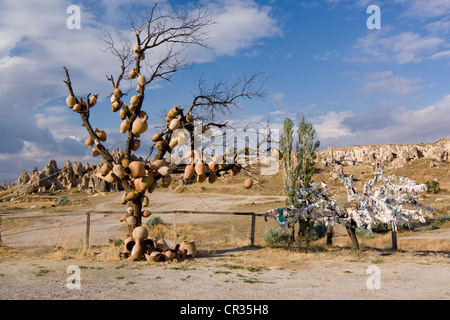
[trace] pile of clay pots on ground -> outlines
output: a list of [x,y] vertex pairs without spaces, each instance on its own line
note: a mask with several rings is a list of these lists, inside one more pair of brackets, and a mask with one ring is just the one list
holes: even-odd
[[156,238],[152,239],[148,237],[148,230],[142,226],[138,226],[132,231],[132,236],[125,235],[123,251],[119,254],[121,258],[130,258],[135,261],[146,260],[150,262],[160,262],[176,260],[181,261],[187,258],[195,258],[197,255],[197,251],[194,240],[186,241],[176,245],[173,249],[169,248],[165,240]]

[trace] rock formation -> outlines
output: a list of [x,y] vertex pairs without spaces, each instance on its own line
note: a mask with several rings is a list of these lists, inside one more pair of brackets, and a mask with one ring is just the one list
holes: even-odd
[[[55,160],[51,159],[47,165],[40,172],[35,166],[30,175],[24,170],[18,179],[11,184],[7,185],[3,182],[0,190],[12,189],[15,194],[27,194],[59,190],[84,190],[91,193],[100,192],[118,191],[122,189],[118,183],[112,184],[98,178],[95,174],[100,168],[100,164],[96,165],[90,165],[87,161],[84,165],[79,162],[71,163],[68,159],[60,170]],[[118,162],[123,153],[122,149],[118,149],[113,151],[111,155]],[[135,158],[134,160],[143,160]]]
[[324,166],[329,164],[348,165],[364,164],[373,166],[379,163],[384,163],[397,168],[404,166],[408,162],[415,159],[426,158],[436,162],[448,162],[450,149],[450,138],[446,138],[433,143],[425,144],[405,144],[371,145],[355,146],[349,147],[335,148],[329,147],[328,149],[317,152],[317,160]]

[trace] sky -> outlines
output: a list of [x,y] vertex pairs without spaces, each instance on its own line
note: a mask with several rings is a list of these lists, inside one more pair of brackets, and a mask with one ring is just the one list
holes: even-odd
[[[208,27],[206,44],[212,49],[192,48],[187,51],[194,64],[191,69],[180,71],[169,81],[158,81],[146,90],[144,109],[149,115],[150,130],[141,140],[140,155],[146,157],[151,146],[151,138],[156,126],[164,121],[161,114],[176,105],[189,106],[197,92],[200,77],[210,84],[219,81],[231,83],[243,75],[260,74],[257,81],[263,82],[266,95],[263,100],[239,100],[239,108],[221,117],[235,128],[243,127],[250,122],[268,124],[275,129],[281,129],[284,119],[290,117],[297,125],[303,117],[314,125],[321,148],[368,144],[427,143],[450,137],[450,1],[446,0],[325,0],[319,1],[303,0],[214,0],[176,1],[167,0],[157,2],[162,11],[180,7],[189,12],[199,6],[208,7],[215,23]],[[68,67],[76,95],[99,94],[99,103],[90,111],[92,127],[105,130],[108,136],[105,146],[110,150],[123,146],[126,138],[118,131],[121,121],[113,111],[108,97],[112,88],[105,75],[117,76],[120,71],[118,58],[105,50],[104,36],[109,33],[116,39],[134,39],[130,29],[130,20],[138,23],[146,20],[154,3],[148,0],[101,0],[97,1],[51,0],[1,0],[0,5],[0,126],[0,181],[15,181],[23,170],[30,172],[35,166],[40,170],[53,158],[61,168],[65,160],[93,163],[99,162],[84,145],[87,134],[79,116],[66,106],[65,99],[68,94],[62,67]],[[69,28],[73,11],[67,9],[72,5],[80,7],[79,28]],[[379,16],[372,16],[377,12],[367,10],[372,4],[379,7]],[[380,20],[380,28],[368,28],[368,24]]]

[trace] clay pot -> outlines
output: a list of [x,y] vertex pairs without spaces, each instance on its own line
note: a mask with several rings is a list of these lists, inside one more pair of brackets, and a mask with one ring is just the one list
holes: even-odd
[[151,254],[155,247],[154,243],[152,239],[146,238],[148,239],[143,240],[142,242],[142,246],[144,254]]
[[123,120],[125,120],[127,116],[127,111],[123,109],[122,108],[119,112],[119,117]]
[[137,74],[135,70],[134,69],[130,71],[129,74],[129,78],[132,79],[136,78]]
[[165,146],[165,142],[163,141],[157,141],[155,144],[156,149],[159,151],[163,150],[163,149]]
[[164,176],[162,179],[162,185],[164,188],[168,188],[170,185],[172,181],[172,177],[170,176]]
[[126,221],[124,220],[128,217],[127,216],[126,214],[122,216],[119,220],[121,222]]
[[147,207],[149,204],[149,198],[147,196],[143,196],[142,199],[142,203],[141,201],[142,207]]
[[129,120],[125,119],[124,119],[120,126],[120,132],[124,134],[125,133],[128,131],[131,125],[131,122]]
[[119,179],[120,177],[120,179],[125,177],[125,174],[123,166],[117,164],[113,166],[113,172]]
[[134,161],[130,163],[128,167],[130,170],[131,171],[130,176],[134,179],[142,178],[145,174],[145,162],[139,161]]
[[146,218],[150,216],[151,216],[152,213],[150,211],[146,210],[145,209],[142,213],[142,216]]
[[132,253],[131,252],[135,244],[136,243],[132,237],[127,237],[124,241],[124,251],[128,253]]
[[100,154],[100,152],[97,147],[96,147],[92,149],[92,156],[95,157],[99,156]]
[[147,261],[152,262],[157,262],[161,261],[161,259],[163,255],[161,252],[157,251],[154,251],[149,254],[145,254],[145,257]]
[[179,106],[177,106],[169,110],[167,117],[170,118],[175,118],[178,114],[181,109],[180,110]]
[[253,180],[249,177],[244,181],[244,184],[245,188],[249,189],[251,188],[253,184]]
[[195,172],[195,167],[193,163],[191,164],[186,166],[185,168],[184,175],[184,179],[188,180],[191,179]]
[[97,96],[95,95],[91,97],[90,96],[89,103],[89,107],[93,107],[97,102]]
[[150,164],[150,168],[154,170],[159,170],[161,167],[166,166],[169,164],[164,160],[156,160],[154,161]]
[[134,112],[137,108],[137,104],[130,104],[128,107],[128,109],[130,112]]
[[131,147],[132,151],[137,151],[139,149],[140,145],[140,140],[135,139],[133,142]]
[[161,175],[165,177],[170,175],[171,174],[173,170],[172,170],[167,166],[162,166],[162,167],[158,169],[158,173],[162,174]]
[[134,211],[135,210],[131,207],[128,207],[127,210],[127,214],[129,215],[133,215]]
[[105,142],[106,140],[107,139],[106,134],[104,130],[100,130],[96,128],[95,131],[96,135],[100,141]]
[[141,260],[143,255],[143,248],[141,243],[137,241],[136,242],[131,251],[131,253],[130,255],[133,260],[138,261],[136,260]]
[[145,190],[149,188],[153,183],[154,182],[154,178],[152,173],[148,174],[141,178],[140,184],[142,189]]
[[104,163],[101,167],[100,169],[100,173],[104,176],[105,176],[111,171],[111,167],[108,163]]
[[139,226],[133,229],[132,235],[133,239],[138,242],[139,241],[141,242],[148,237],[148,231],[145,227],[141,226]]
[[113,112],[117,112],[119,109],[120,111],[120,109],[122,105],[119,101],[117,101],[113,103],[111,107],[111,108]]
[[103,176],[103,175],[99,173],[95,174],[95,176],[109,183],[113,184],[117,182],[117,178],[111,170],[106,176]]
[[179,141],[178,137],[173,139],[169,142],[169,146],[172,150],[179,142]]
[[155,244],[156,248],[158,248],[164,251],[168,249],[169,249],[169,248],[165,240],[163,239],[157,239]]
[[177,250],[168,249],[166,250],[165,250],[163,254],[164,254],[166,262],[167,261],[172,261],[172,260],[177,258],[178,254]]
[[234,167],[230,170],[232,171],[232,176],[235,176],[239,174],[240,172],[240,168],[236,167]]
[[207,178],[206,174],[200,174],[202,175],[198,175],[197,178],[197,182],[202,183],[207,179]]
[[133,49],[135,53],[137,53],[141,51],[141,48],[139,44],[136,44]]
[[182,250],[186,250],[187,252],[187,256],[192,256],[190,257],[194,258],[196,257],[198,253],[196,248],[195,241],[193,240],[188,240],[190,241],[185,241],[180,245],[179,250],[184,251]]
[[80,112],[82,110],[82,106],[79,104],[75,104],[72,109],[74,112]]
[[145,86],[142,86],[138,84],[136,88],[136,92],[137,92],[141,94],[143,94],[145,90]]
[[208,178],[208,182],[212,184],[213,183],[217,181],[218,177],[215,173],[211,173]]
[[161,135],[162,134],[158,133],[156,134],[152,137],[152,141],[155,142],[160,141],[161,139]]
[[171,120],[171,121],[169,125],[169,129],[173,131],[178,129],[180,126],[180,120],[178,118]]
[[70,95],[70,97],[69,95],[66,99],[66,102],[69,108],[73,108],[76,103],[76,99],[75,96]]
[[139,85],[141,86],[145,86],[146,82],[146,80],[145,76],[141,75],[140,75],[137,80]]
[[136,218],[133,216],[128,216],[125,220],[127,224],[128,225],[132,227],[134,227],[136,224]]
[[195,171],[197,174],[198,175],[204,175],[206,172],[206,165],[203,163],[198,163],[196,164],[195,165]]
[[130,100],[130,104],[132,104],[137,105],[140,101],[140,97],[139,95],[135,95],[133,96],[132,96]]
[[118,98],[121,98],[123,95],[122,91],[118,88],[113,88],[114,95]]
[[139,135],[143,133],[148,129],[148,125],[147,120],[148,120],[148,116],[145,117],[141,119],[142,118],[139,118],[135,119],[132,126],[132,130],[133,134],[138,135]]
[[126,198],[127,201],[132,201],[138,197],[139,195],[140,194],[136,191],[129,191],[131,192],[127,193]]
[[193,122],[194,118],[194,117],[190,111],[186,116],[186,121],[190,123],[191,122]]
[[85,141],[85,146],[86,144],[87,148],[91,148],[94,144],[95,143],[93,138],[90,135]]
[[208,166],[211,171],[216,171],[218,168],[219,167],[217,163],[215,162],[217,161],[213,161],[209,163]]

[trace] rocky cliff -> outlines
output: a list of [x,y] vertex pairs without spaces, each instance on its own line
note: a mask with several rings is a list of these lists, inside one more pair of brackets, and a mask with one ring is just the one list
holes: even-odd
[[369,145],[335,148],[329,147],[328,149],[317,152],[317,160],[324,166],[329,164],[348,165],[364,164],[371,165],[381,164],[383,163],[393,167],[398,168],[403,166],[410,161],[415,159],[426,158],[430,158],[430,166],[438,165],[439,162],[446,162],[449,160],[450,144],[450,138],[446,138],[433,143],[423,144],[399,144]]
[[[3,182],[0,188],[0,190],[12,190],[14,194],[27,194],[58,190],[84,190],[88,192],[102,192],[117,191],[121,189],[117,183],[113,184],[107,182],[99,178],[95,175],[100,169],[100,164],[93,164],[85,163],[84,165],[79,162],[71,163],[68,159],[60,170],[56,162],[53,158],[40,172],[35,166],[30,174],[24,170],[18,179],[14,182],[7,185]],[[120,149],[112,151],[113,158],[117,161],[124,152]]]

